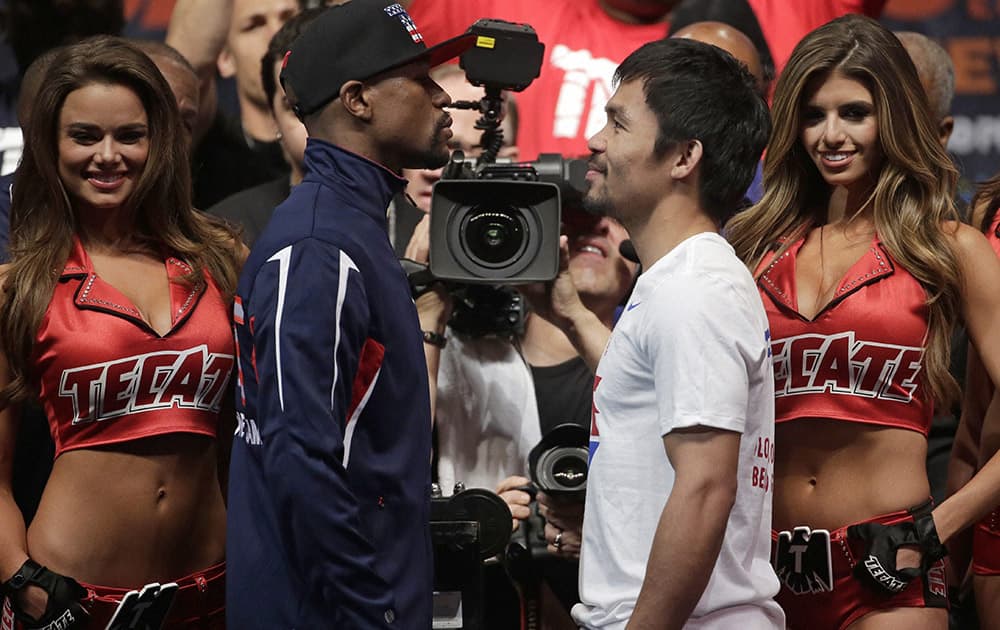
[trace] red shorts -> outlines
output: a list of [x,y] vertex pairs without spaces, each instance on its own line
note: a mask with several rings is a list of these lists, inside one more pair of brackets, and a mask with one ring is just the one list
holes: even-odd
[[986,576],[1000,575],[1000,506],[981,520],[975,527],[973,541],[973,570],[975,575]]
[[[175,595],[167,617],[162,627],[163,630],[225,630],[225,561],[175,581],[179,588]],[[82,603],[90,614],[87,629],[104,630],[110,621],[122,599],[131,589],[104,587],[80,582],[89,593]],[[9,599],[4,598],[0,630],[22,630],[23,626],[15,621]]]
[[[922,576],[911,581],[903,591],[894,595],[878,593],[854,578],[852,571],[858,560],[865,552],[865,542],[859,539],[847,539],[847,525],[830,532],[830,553],[832,564],[833,590],[816,593],[797,594],[783,581],[776,600],[785,611],[788,627],[797,630],[842,630],[866,614],[883,609],[905,607],[948,608],[944,560],[939,560]],[[913,519],[913,515],[905,510],[872,518],[865,522],[889,525]],[[772,530],[772,543],[778,541],[778,532]]]

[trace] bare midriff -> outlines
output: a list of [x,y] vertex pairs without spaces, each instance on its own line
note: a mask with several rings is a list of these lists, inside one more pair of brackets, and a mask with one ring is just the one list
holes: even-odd
[[831,530],[918,505],[927,501],[930,493],[926,472],[927,439],[923,434],[910,430],[826,419],[810,418],[787,421],[776,425],[775,471],[773,509],[773,527],[777,530],[788,530],[798,525]]
[[27,532],[28,554],[36,561],[54,571],[91,584],[112,587],[131,587],[180,578],[218,563],[224,559],[225,508],[219,483],[215,439],[189,434],[172,434],[104,447],[66,451],[56,459],[37,512]]

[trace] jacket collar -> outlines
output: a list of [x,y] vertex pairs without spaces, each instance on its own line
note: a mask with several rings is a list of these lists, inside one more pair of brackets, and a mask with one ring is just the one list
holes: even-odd
[[340,197],[378,221],[380,225],[387,226],[386,211],[393,197],[404,190],[407,182],[384,166],[362,156],[320,139],[308,138],[304,161],[306,174],[304,180],[317,182],[327,185]]

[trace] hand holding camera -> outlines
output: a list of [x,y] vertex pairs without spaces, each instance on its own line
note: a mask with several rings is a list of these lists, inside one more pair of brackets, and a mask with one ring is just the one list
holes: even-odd
[[513,520],[513,531],[517,531],[520,525],[520,521],[528,519],[531,514],[530,504],[535,495],[527,490],[531,485],[530,479],[519,476],[511,476],[500,482],[495,491],[509,507]]
[[534,313],[565,331],[571,327],[581,309],[586,309],[580,298],[578,291],[569,270],[569,251],[568,238],[561,234],[559,242],[559,267],[557,276],[549,282],[527,285],[521,288],[521,292],[525,297]]
[[562,499],[539,492],[537,499],[539,512],[546,522],[544,530],[544,536],[547,543],[549,552],[562,557],[578,559],[582,540],[582,530],[584,510],[584,503],[578,500],[570,499]]
[[508,504],[515,519],[526,520],[531,516],[530,502],[537,500],[538,513],[545,521],[544,527],[535,534],[541,533],[549,553],[562,557],[578,558],[582,538],[582,526],[586,485],[588,452],[586,447],[588,438],[587,430],[575,423],[564,423],[549,431],[529,454],[529,469],[531,480],[517,476],[506,479],[497,487],[497,492]]

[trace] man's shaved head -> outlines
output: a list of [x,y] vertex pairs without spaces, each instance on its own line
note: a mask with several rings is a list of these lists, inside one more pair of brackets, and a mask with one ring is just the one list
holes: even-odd
[[725,23],[712,21],[695,22],[680,29],[671,36],[677,38],[686,38],[712,45],[723,49],[745,65],[756,80],[760,90],[764,85],[764,74],[760,56],[753,42],[741,31]]

